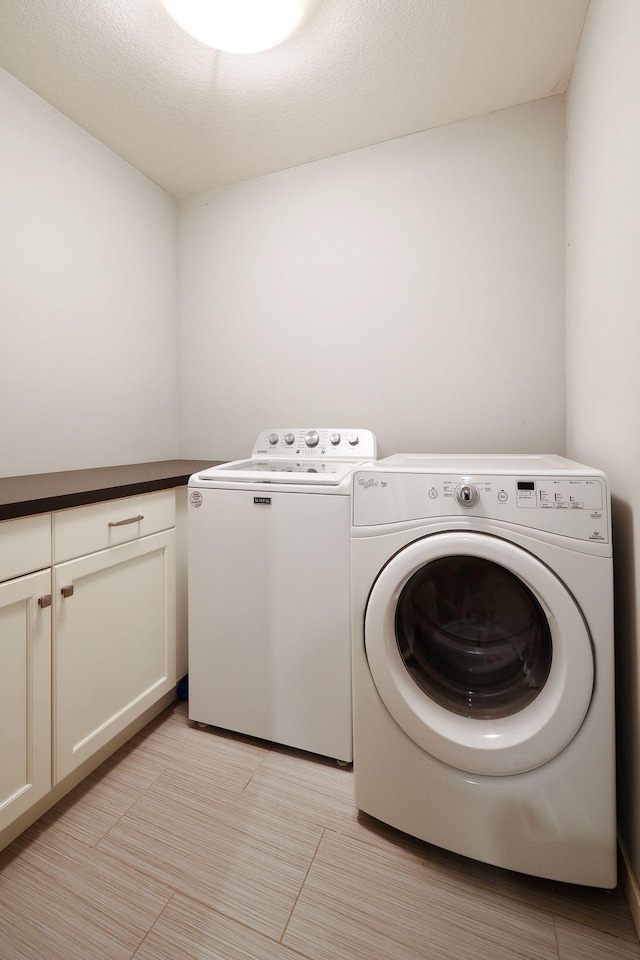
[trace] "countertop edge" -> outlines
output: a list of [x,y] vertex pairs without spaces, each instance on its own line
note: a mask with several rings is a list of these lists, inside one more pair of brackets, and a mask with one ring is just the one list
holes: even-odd
[[169,460],[45,474],[27,475],[20,477],[0,478],[0,521],[14,519],[128,496],[186,485],[191,474],[223,462],[216,460]]

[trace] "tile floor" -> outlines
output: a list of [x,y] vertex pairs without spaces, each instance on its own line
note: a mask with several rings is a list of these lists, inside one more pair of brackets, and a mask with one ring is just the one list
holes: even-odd
[[0,960],[295,960],[633,960],[640,960],[640,950],[624,895],[524,878],[457,857],[389,829],[354,810],[351,770],[323,760],[218,731],[190,727],[184,702],[169,708],[0,855]]

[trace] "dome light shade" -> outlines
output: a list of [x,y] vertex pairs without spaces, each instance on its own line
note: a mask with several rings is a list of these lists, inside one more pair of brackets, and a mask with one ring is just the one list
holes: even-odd
[[272,48],[284,41],[298,26],[305,12],[308,0],[161,0],[164,7],[181,28],[204,44],[224,52],[244,54],[258,52]]

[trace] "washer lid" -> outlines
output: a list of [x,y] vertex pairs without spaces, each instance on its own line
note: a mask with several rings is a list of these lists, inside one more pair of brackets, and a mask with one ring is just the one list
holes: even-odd
[[585,718],[593,692],[594,664],[590,636],[578,606],[558,577],[535,557],[510,542],[485,534],[462,531],[430,535],[414,542],[397,553],[382,570],[371,589],[365,616],[365,649],[374,684],[389,713],[409,737],[424,750],[446,764],[473,774],[500,776],[527,772],[554,758],[571,742]]
[[225,480],[242,483],[283,483],[290,484],[339,485],[357,465],[352,462],[336,461],[302,458],[297,460],[280,458],[281,459],[253,459],[233,462],[216,466],[198,474],[197,479],[204,486],[210,482]]

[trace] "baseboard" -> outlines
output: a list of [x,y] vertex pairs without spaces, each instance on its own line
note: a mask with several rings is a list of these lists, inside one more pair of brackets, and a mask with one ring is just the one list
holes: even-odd
[[620,871],[622,883],[630,909],[637,935],[640,940],[640,887],[629,858],[627,850],[624,843],[620,837],[618,837],[618,843],[622,856],[620,866]]

